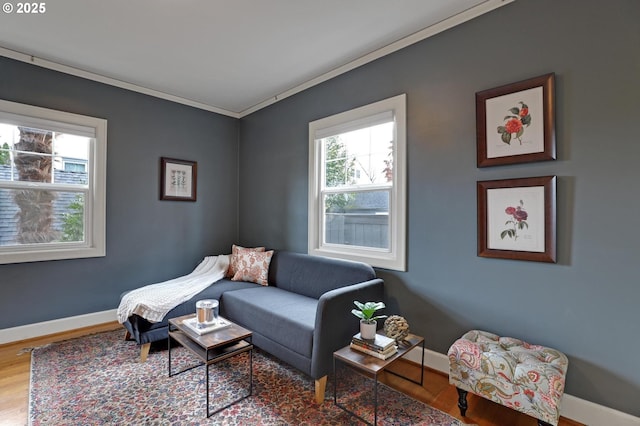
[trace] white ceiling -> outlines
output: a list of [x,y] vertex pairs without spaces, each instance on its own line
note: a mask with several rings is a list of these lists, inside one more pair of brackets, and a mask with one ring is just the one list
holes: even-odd
[[13,13],[0,12],[0,55],[17,59],[161,97],[232,116],[241,117],[291,94],[508,3],[513,0],[153,0],[53,0],[44,3],[46,10],[40,14],[17,14],[17,2],[9,1],[14,7]]

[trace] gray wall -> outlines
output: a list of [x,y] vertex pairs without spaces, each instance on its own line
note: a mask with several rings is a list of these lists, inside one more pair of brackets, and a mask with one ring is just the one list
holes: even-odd
[[[633,214],[640,210],[638,191],[640,147],[637,134],[640,92],[640,2],[633,0],[521,0],[348,73],[253,114],[240,121],[6,59],[0,57],[0,98],[109,119],[107,195],[107,257],[0,266],[0,329],[115,308],[121,291],[188,273],[202,256],[227,252],[233,241],[305,252],[307,247],[308,122],[404,92],[408,97],[408,233],[408,272],[377,271],[386,280],[390,309],[407,317],[413,331],[426,336],[428,348],[443,353],[466,329],[479,328],[555,347],[569,355],[568,393],[639,416],[640,370],[637,366],[640,287],[637,280],[640,233]],[[558,161],[478,169],[475,165],[475,92],[549,72],[556,72]],[[558,264],[551,264],[478,258],[476,254],[476,180],[537,176],[558,175]],[[199,161],[198,199],[197,203],[158,201],[159,158],[163,156]]]
[[[237,196],[238,120],[7,59],[0,58],[0,99],[24,103],[108,119],[107,166],[107,257],[98,258],[0,265],[0,329],[117,308],[120,294],[125,290],[183,275],[191,271],[204,256],[228,252],[237,235]],[[197,202],[159,201],[160,156],[198,161]]]
[[[408,272],[377,271],[385,280],[390,306],[387,312],[405,315],[415,333],[426,335],[428,348],[445,354],[452,342],[470,328],[479,328],[557,348],[570,356],[567,393],[639,416],[640,370],[637,365],[640,287],[638,277],[640,229],[634,216],[640,209],[637,184],[640,179],[638,129],[640,110],[640,3],[636,0],[520,0],[310,89],[241,119],[240,135],[240,242],[307,252],[308,122],[401,93],[408,94]],[[548,175],[558,175],[558,264],[478,258],[476,254],[476,181]],[[476,165],[475,92],[547,73],[556,72],[556,89],[558,160],[554,161],[478,169]]]

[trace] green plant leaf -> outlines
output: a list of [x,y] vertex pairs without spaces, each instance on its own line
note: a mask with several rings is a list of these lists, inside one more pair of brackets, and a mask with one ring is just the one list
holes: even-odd
[[359,309],[353,309],[351,312],[357,317],[364,320],[373,320],[381,318],[386,318],[386,315],[374,316],[375,311],[382,309],[386,307],[383,302],[370,302],[362,303],[358,301],[354,301],[354,303]]
[[361,311],[356,309],[351,310],[352,314],[361,319],[365,319]]
[[528,126],[531,124],[531,115],[529,114],[527,115],[521,119],[522,124]]
[[518,102],[522,105],[522,108],[528,108],[528,105],[524,103],[521,101]]
[[516,137],[519,138],[521,137],[524,132],[524,128],[522,128],[516,133]]
[[514,108],[509,109],[510,112],[514,114],[518,115],[520,111],[520,109],[516,107],[512,107]]
[[506,130],[505,126],[498,126],[497,128],[497,132],[501,134],[505,133],[506,131]]
[[509,236],[510,238],[514,238],[515,236],[516,235],[514,230],[512,229],[506,229],[508,230],[504,230],[501,234],[501,238],[504,239],[504,236]]
[[509,144],[510,144],[511,138],[511,134],[507,132],[505,132],[501,134],[501,138],[504,143]]

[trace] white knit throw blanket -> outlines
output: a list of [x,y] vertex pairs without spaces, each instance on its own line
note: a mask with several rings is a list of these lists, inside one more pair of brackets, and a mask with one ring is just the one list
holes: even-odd
[[136,314],[152,322],[160,322],[171,309],[188,300],[208,286],[224,277],[229,265],[229,255],[207,256],[190,274],[160,283],[152,284],[133,290],[122,297],[117,314],[119,323],[124,323],[131,315]]

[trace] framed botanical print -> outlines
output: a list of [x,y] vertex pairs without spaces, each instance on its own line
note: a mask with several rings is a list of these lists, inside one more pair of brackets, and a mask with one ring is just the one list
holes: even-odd
[[187,201],[196,201],[197,177],[197,162],[161,157],[160,200]]
[[554,160],[556,157],[554,97],[555,75],[552,73],[483,91],[476,93],[477,166],[482,167],[529,162]]
[[538,177],[477,182],[478,228],[478,256],[485,257],[556,263],[556,176],[544,176]]

